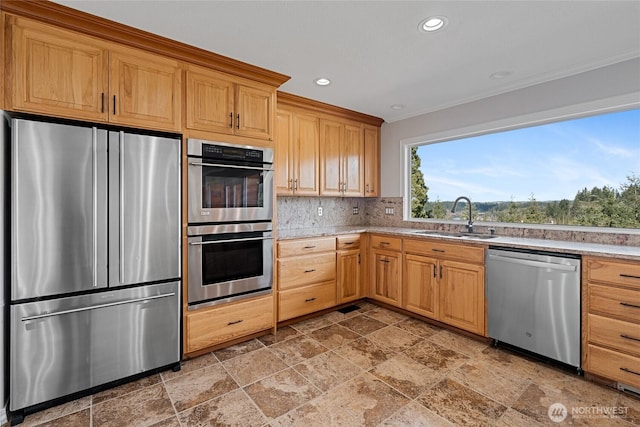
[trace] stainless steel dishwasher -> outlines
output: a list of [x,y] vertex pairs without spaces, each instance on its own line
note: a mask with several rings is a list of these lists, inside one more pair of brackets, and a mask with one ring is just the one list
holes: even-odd
[[497,343],[502,342],[561,362],[577,368],[579,373],[581,368],[580,287],[580,257],[576,255],[561,254],[549,252],[499,248],[489,247],[486,257],[486,285],[488,320],[488,335]]

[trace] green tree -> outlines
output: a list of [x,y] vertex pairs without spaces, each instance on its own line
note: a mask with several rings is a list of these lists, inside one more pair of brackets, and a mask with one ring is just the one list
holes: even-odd
[[413,218],[427,218],[431,215],[427,208],[428,198],[428,188],[425,183],[423,174],[420,168],[421,164],[421,160],[417,153],[417,147],[411,147],[411,209]]
[[437,199],[433,206],[431,210],[431,217],[434,218],[438,219],[442,219],[446,218],[447,211],[442,202],[438,199]]
[[518,223],[523,222],[523,216],[521,210],[516,202],[512,198],[507,209],[506,210],[502,210],[497,213],[497,218],[499,222]]
[[524,214],[523,220],[527,223],[538,224],[545,223],[546,219],[545,214],[537,202],[533,193],[531,193],[529,200],[529,204]]

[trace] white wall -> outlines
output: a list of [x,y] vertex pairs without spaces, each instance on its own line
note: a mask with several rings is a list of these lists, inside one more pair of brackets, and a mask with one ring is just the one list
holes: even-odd
[[401,154],[403,143],[412,143],[512,127],[517,123],[531,123],[548,121],[553,118],[594,111],[604,110],[640,102],[640,57],[598,69],[465,104],[407,119],[391,123],[384,123],[381,132],[381,156],[382,160],[381,183],[381,197],[401,197],[403,193],[402,183],[403,177]]

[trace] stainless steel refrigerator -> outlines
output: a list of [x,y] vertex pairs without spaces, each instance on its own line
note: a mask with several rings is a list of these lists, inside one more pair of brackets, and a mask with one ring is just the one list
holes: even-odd
[[140,373],[180,363],[180,210],[180,139],[113,131],[89,126],[76,126],[13,118],[11,122],[11,214],[10,323],[10,375],[9,410],[19,416],[45,402]]

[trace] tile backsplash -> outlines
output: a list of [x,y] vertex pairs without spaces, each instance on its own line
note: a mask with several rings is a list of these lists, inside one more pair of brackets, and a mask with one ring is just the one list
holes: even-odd
[[[292,197],[277,197],[277,229],[288,230],[304,228],[350,226],[381,226],[450,231],[465,231],[464,223],[440,222],[419,222],[403,220],[403,197],[385,198],[356,198]],[[519,226],[503,226],[491,224],[498,235],[514,237],[544,239],[640,247],[640,230],[615,230],[597,229],[586,227],[563,227],[539,225]],[[474,224],[475,231],[488,233],[489,226]],[[322,216],[318,216],[318,207],[322,207]],[[358,214],[353,214],[356,207]]]

